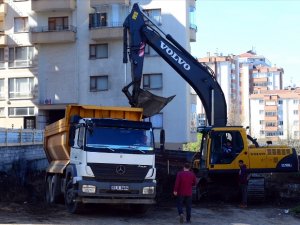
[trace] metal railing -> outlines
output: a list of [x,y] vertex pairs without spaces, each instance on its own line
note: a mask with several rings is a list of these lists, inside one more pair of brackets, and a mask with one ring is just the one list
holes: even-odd
[[58,32],[69,31],[76,32],[77,30],[77,28],[76,27],[72,25],[67,25],[69,26],[54,26],[56,27],[42,26],[32,27],[30,28],[30,32],[36,33],[39,32]]
[[42,130],[22,129],[0,129],[0,146],[11,146],[30,145],[38,145],[43,144],[44,135],[44,131]]
[[111,28],[116,28],[123,27],[123,22],[119,22],[121,21],[117,22],[109,22],[105,23],[93,24],[88,27],[91,29],[96,29]]

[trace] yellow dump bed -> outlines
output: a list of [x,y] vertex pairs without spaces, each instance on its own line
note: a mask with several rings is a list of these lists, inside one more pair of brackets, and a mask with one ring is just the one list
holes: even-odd
[[70,147],[68,146],[69,132],[69,124],[71,116],[77,115],[83,118],[101,118],[124,119],[134,121],[142,121],[143,110],[139,108],[119,107],[106,107],[102,106],[82,105],[67,105],[64,118],[56,122],[49,125],[45,127],[44,144],[44,149],[48,160],[50,164],[47,170],[49,172],[62,172],[65,167],[69,161],[70,157]]

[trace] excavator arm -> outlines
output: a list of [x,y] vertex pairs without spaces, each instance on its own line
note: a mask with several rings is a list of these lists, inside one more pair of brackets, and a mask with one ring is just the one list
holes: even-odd
[[[143,71],[144,51],[146,43],[150,46],[193,88],[201,100],[205,110],[210,125],[219,126],[225,126],[227,122],[227,109],[226,102],[223,91],[214,76],[212,70],[205,65],[200,63],[176,41],[169,34],[165,34],[143,13],[138,4],[134,4],[131,12],[127,17],[124,23],[124,49],[123,62],[127,64],[127,52],[129,48],[129,55],[131,67],[132,82],[122,90],[128,98],[130,104],[134,107],[143,107],[145,111],[145,117],[153,115],[157,113],[167,104],[172,100],[174,96],[167,98],[160,97],[153,94],[140,88]],[[132,94],[128,89],[132,85]],[[127,37],[129,33],[129,47]],[[152,25],[147,25],[152,22]]]

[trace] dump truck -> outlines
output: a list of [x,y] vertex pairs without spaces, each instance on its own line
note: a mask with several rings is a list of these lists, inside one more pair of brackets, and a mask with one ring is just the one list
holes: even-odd
[[139,108],[115,107],[89,106],[87,105],[67,105],[64,118],[52,124],[48,125],[45,129],[44,148],[49,164],[46,171],[46,201],[51,204],[64,201],[67,209],[70,213],[76,213],[81,211],[85,203],[118,204],[128,204],[136,210],[142,211],[146,210],[148,206],[155,203],[156,185],[156,177],[153,130],[151,123],[143,121],[143,110]]

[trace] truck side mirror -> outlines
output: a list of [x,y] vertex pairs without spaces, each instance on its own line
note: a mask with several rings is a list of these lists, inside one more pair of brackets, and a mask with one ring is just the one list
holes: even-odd
[[162,129],[160,131],[160,149],[163,151],[165,148],[165,131],[166,130]]
[[69,135],[69,139],[68,144],[70,147],[74,146],[74,142],[75,134],[76,127],[73,125],[70,126]]

